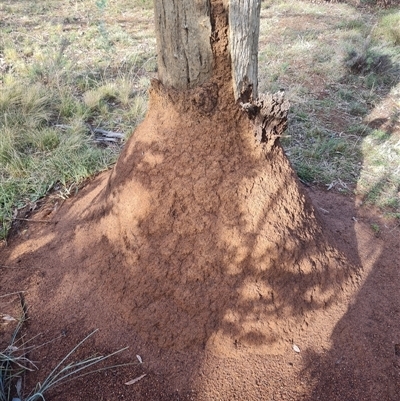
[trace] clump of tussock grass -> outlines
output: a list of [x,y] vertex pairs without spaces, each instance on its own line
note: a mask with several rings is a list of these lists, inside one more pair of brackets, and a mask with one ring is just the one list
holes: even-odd
[[84,125],[84,120],[73,114],[71,129],[64,131],[56,127],[55,123],[61,120],[64,104],[60,98],[60,94],[56,92],[49,92],[48,87],[37,84],[29,88],[14,84],[8,91],[4,91],[0,100],[0,172],[0,236],[5,237],[12,221],[13,209],[35,201],[46,194],[56,183],[60,183],[64,186],[72,182],[79,183],[92,174],[105,169],[115,160],[117,153],[114,148],[102,148],[95,146]]
[[384,74],[388,74],[393,69],[393,65],[389,56],[385,54],[380,53],[377,49],[373,49],[369,47],[367,42],[364,48],[358,49],[349,49],[346,55],[345,60],[345,64],[352,73],[357,74],[367,74],[371,73],[383,75]]
[[390,44],[392,44],[396,46],[400,45],[400,11],[392,10],[383,15],[378,24],[375,33],[374,33],[376,37],[381,37]]
[[[5,236],[12,220],[12,209],[36,200],[42,196],[57,183],[64,185],[81,182],[90,175],[108,168],[115,161],[119,151],[118,147],[100,147],[95,144],[85,123],[91,119],[94,124],[109,129],[130,133],[143,116],[146,108],[146,101],[143,96],[129,96],[126,91],[116,92],[113,96],[102,88],[110,88],[112,84],[100,85],[94,102],[87,104],[87,98],[75,96],[64,87],[61,92],[50,87],[38,83],[30,87],[14,84],[2,93],[0,100],[0,175],[2,179],[0,185],[0,214],[1,236]],[[117,113],[120,120],[111,125],[109,121],[114,118]],[[66,131],[57,127],[60,123],[70,127]],[[132,86],[127,86],[133,92]]]
[[[26,353],[28,351],[21,351],[19,340],[21,330],[26,320],[26,309],[22,294],[20,292],[19,297],[21,304],[22,313],[19,319],[12,318],[12,320],[16,320],[17,322],[16,326],[11,336],[9,344],[4,350],[0,351],[0,401],[10,401],[12,398],[14,384],[18,393],[20,393],[21,388],[22,376],[26,371],[31,371],[36,368],[35,364],[27,358]],[[13,294],[5,294],[8,295],[15,295]]]
[[106,355],[95,355],[82,360],[67,362],[79,348],[91,337],[99,330],[95,330],[90,333],[82,340],[64,357],[60,361],[49,374],[42,383],[38,383],[35,389],[31,391],[28,396],[19,398],[19,401],[34,401],[45,400],[45,395],[51,390],[69,381],[102,371],[125,366],[136,365],[139,363],[129,363],[98,368],[92,368],[100,365],[110,358],[126,350],[128,347],[123,348]]
[[390,91],[390,87],[397,84],[400,73],[400,67],[397,61],[396,55],[391,53],[383,43],[374,43],[369,35],[367,38],[361,40],[357,43],[349,44],[346,47],[344,59],[344,63],[349,73],[363,77],[365,85],[369,88],[378,87],[382,88],[387,87]]

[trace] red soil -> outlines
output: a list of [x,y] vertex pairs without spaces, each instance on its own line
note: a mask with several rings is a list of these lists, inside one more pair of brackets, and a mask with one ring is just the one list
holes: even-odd
[[[29,312],[29,321],[25,329],[27,339],[41,333],[34,344],[43,343],[63,333],[64,337],[30,354],[40,367],[40,372],[27,375],[27,389],[43,378],[62,356],[94,328],[100,332],[78,353],[109,352],[125,346],[131,347],[118,357],[118,362],[136,361],[136,353],[145,361],[142,365],[101,373],[58,387],[48,399],[211,400],[323,399],[336,400],[396,400],[399,396],[400,357],[395,354],[395,345],[400,343],[399,243],[398,228],[387,228],[379,220],[380,238],[375,237],[370,221],[376,214],[355,207],[352,199],[301,188],[280,146],[276,146],[268,154],[255,142],[248,121],[232,110],[227,111],[236,117],[228,119],[224,108],[205,117],[203,109],[175,99],[175,105],[160,87],[152,89],[149,115],[127,144],[115,169],[96,178],[74,197],[58,208],[43,208],[32,217],[33,222],[16,228],[14,235],[0,253],[2,267],[1,294],[24,290]],[[2,313],[15,314],[16,296],[0,298]],[[123,384],[144,373],[148,375],[132,387]],[[10,324],[2,329],[2,346],[8,342]],[[293,351],[293,343],[300,348],[300,354]]]

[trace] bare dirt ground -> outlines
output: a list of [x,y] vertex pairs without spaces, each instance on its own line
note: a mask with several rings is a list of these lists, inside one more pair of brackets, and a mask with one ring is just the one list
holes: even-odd
[[[32,353],[31,358],[37,362],[40,371],[28,374],[26,388],[43,379],[46,374],[69,350],[92,329],[99,328],[99,333],[81,350],[80,357],[129,346],[129,350],[120,355],[118,362],[136,361],[136,354],[141,356],[144,363],[137,366],[117,369],[93,375],[61,386],[50,394],[48,400],[123,400],[345,400],[398,400],[400,395],[400,293],[397,286],[400,281],[399,230],[392,222],[384,220],[377,211],[358,205],[356,199],[312,188],[306,189],[333,241],[355,263],[360,266],[360,280],[357,286],[343,292],[342,300],[331,308],[317,311],[292,341],[300,348],[300,353],[294,352],[291,341],[286,340],[278,352],[270,352],[256,345],[242,344],[212,344],[212,337],[204,347],[178,350],[173,347],[144,346],[128,322],[115,311],[119,309],[101,283],[101,277],[97,277],[95,293],[82,294],[91,278],[78,266],[65,267],[62,263],[56,264],[47,252],[52,253],[51,241],[39,258],[26,248],[34,241],[39,244],[47,237],[64,237],[55,224],[40,223],[46,213],[45,207],[28,223],[24,222],[15,228],[14,235],[1,252],[1,294],[24,290],[30,318],[24,330],[27,339],[39,335],[34,341],[36,346],[59,336],[55,342]],[[2,313],[18,316],[18,296],[0,297]],[[57,222],[79,199],[71,199],[51,214]],[[1,326],[0,338],[3,349],[7,344],[11,328],[10,324]],[[77,198],[84,196],[97,182],[106,179],[104,174],[90,184]],[[124,383],[145,373],[147,377],[128,387]],[[107,249],[97,249],[95,254],[102,258],[107,257]],[[296,283],[293,283],[293,293],[286,296],[296,298]],[[159,335],[173,336],[159,327]],[[379,233],[370,227],[380,227]]]

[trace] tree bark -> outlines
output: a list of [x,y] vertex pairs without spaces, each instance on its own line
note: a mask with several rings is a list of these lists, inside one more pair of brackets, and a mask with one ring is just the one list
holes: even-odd
[[175,0],[155,0],[155,21],[158,50],[158,72],[160,81],[166,86],[178,89],[187,89],[195,87],[205,82],[211,77],[213,61],[212,51],[210,41],[211,34],[210,5],[208,0],[189,1]]
[[234,0],[230,2],[229,11],[229,21],[230,33],[229,37],[230,43],[230,50],[232,61],[232,66],[235,100],[240,99],[243,101],[248,101],[257,98],[258,76],[258,47],[261,0],[255,0],[251,1],[245,0]]
[[231,59],[232,83],[235,100],[248,101],[257,97],[257,63],[259,28],[259,20],[261,0],[227,0],[223,1],[197,0],[155,0],[156,32],[158,48],[158,64],[159,78],[164,86],[175,88],[180,90],[194,88],[210,80],[213,75],[216,65],[214,43],[223,39],[216,23],[216,16],[212,14],[221,6],[225,9],[228,17],[227,26],[229,26],[229,52],[225,55]]

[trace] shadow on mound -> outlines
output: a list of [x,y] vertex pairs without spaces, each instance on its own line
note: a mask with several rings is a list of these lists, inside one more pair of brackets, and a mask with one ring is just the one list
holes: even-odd
[[[32,326],[51,325],[55,329],[84,331],[96,327],[105,329],[99,342],[108,346],[128,341],[149,360],[148,367],[164,374],[163,390],[167,395],[175,387],[186,389],[202,363],[202,351],[229,358],[241,350],[259,355],[279,354],[309,325],[317,311],[328,310],[340,299],[343,287],[356,285],[358,278],[357,260],[350,262],[333,244],[322,227],[307,197],[300,189],[296,178],[280,146],[275,146],[267,153],[255,141],[247,120],[221,101],[214,112],[205,118],[198,109],[177,99],[174,103],[157,88],[152,89],[149,115],[126,146],[108,180],[102,186],[85,190],[69,207],[61,210],[54,230],[38,232],[36,237],[24,244],[23,264],[36,267],[36,277],[43,276],[28,300],[38,312]],[[171,364],[180,367],[171,372]]]
[[224,344],[256,346],[268,353],[290,340],[294,330],[307,323],[307,317],[312,311],[327,308],[340,296],[340,287],[351,278],[356,282],[357,268],[350,266],[343,256],[328,243],[304,194],[299,190],[297,181],[280,147],[276,147],[267,155],[255,144],[246,122],[241,119],[229,121],[223,110],[205,121],[196,110],[185,111],[185,119],[180,118],[180,109],[154,90],[150,112],[145,122],[127,146],[111,176],[105,191],[99,195],[98,208],[84,216],[83,229],[101,233],[101,245],[93,247],[112,250],[114,263],[103,266],[104,285],[111,289],[124,317],[144,340],[169,349],[204,348],[212,336],[217,336]]

